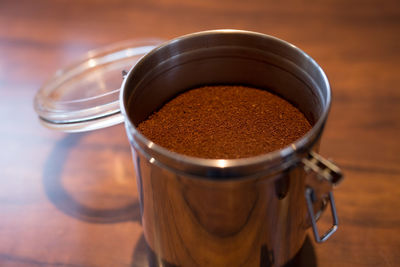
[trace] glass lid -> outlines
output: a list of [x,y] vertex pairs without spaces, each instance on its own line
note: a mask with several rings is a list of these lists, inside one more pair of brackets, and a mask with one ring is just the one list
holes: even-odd
[[123,122],[123,117],[120,112],[119,95],[120,89],[125,71],[129,71],[137,62],[140,58],[162,43],[162,40],[156,39],[144,39],[142,40],[132,40],[119,43],[97,50],[89,51],[83,59],[75,63],[64,69],[58,70],[54,75],[37,93],[34,100],[34,107],[39,117],[42,124],[49,128],[61,131],[70,132],[79,132],[93,130],[110,126]]

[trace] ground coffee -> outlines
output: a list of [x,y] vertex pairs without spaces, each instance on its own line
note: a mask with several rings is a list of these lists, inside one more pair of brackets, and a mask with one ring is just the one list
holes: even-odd
[[139,131],[152,141],[157,144],[175,152],[196,157],[218,159],[231,159],[248,157],[263,154],[280,149],[294,142],[311,129],[311,125],[299,110],[285,100],[267,91],[243,86],[208,86],[190,90],[179,95],[167,103],[159,110],[138,125]]

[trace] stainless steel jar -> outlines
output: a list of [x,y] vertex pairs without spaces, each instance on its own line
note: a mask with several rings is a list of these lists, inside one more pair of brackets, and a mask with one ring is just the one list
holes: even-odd
[[[324,242],[337,228],[338,222],[331,188],[343,178],[336,166],[316,154],[321,135],[327,118],[331,100],[329,83],[323,71],[313,59],[295,46],[273,37],[253,32],[233,30],[215,30],[186,35],[163,44],[144,56],[126,75],[121,90],[120,101],[128,136],[131,144],[139,191],[144,235],[149,246],[162,263],[183,266],[259,266],[265,264],[269,266],[281,266],[294,257],[304,242],[307,228],[312,227],[317,242]],[[305,135],[294,143],[278,151],[255,157],[240,159],[203,159],[181,155],[167,150],[150,141],[135,128],[139,123],[177,94],[194,87],[211,84],[238,84],[267,89],[289,101],[300,109],[313,124],[313,128]],[[319,236],[316,221],[326,203],[330,203],[333,223],[324,235]]]

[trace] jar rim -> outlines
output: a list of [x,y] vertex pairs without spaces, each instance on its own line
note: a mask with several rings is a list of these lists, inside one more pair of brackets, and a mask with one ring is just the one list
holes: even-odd
[[[181,171],[195,175],[206,176],[212,179],[214,177],[232,179],[257,173],[279,171],[290,167],[297,163],[310,152],[322,133],[330,109],[331,97],[331,92],[329,82],[324,72],[317,62],[303,51],[295,46],[287,42],[272,36],[260,33],[248,31],[228,29],[222,30],[213,30],[194,33],[182,36],[171,40],[159,46],[143,57],[129,73],[124,80],[121,88],[120,97],[121,110],[124,116],[128,135],[131,143],[138,149],[145,153],[152,162],[158,164]],[[321,114],[311,129],[304,135],[296,141],[279,150],[274,151],[256,156],[236,159],[211,159],[194,157],[174,152],[154,143],[138,131],[129,117],[127,111],[127,89],[129,80],[135,75],[138,68],[145,64],[146,60],[161,50],[191,38],[202,37],[206,38],[212,35],[247,35],[259,37],[279,44],[293,50],[307,60],[317,72],[321,75],[326,92],[325,105]]]

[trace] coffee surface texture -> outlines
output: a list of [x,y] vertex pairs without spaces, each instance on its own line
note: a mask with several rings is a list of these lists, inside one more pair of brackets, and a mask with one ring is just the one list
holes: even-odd
[[218,85],[216,86],[207,86],[189,90],[175,97],[137,126],[138,130],[151,141],[169,150],[182,154],[195,157],[213,159],[233,159],[250,157],[268,153],[285,147],[300,138],[311,129],[311,125],[302,112],[281,97],[264,90],[244,86],[228,85]]

